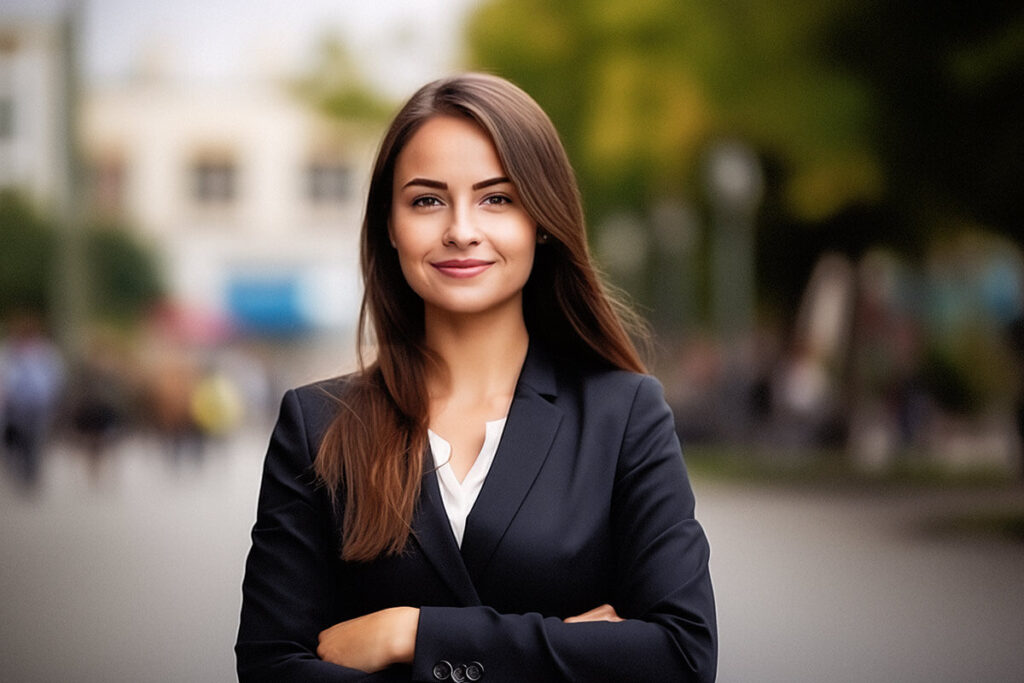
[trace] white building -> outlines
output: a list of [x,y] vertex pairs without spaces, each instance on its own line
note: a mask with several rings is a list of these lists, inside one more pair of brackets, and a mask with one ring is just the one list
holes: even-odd
[[88,180],[90,207],[139,231],[161,257],[172,300],[189,310],[223,316],[257,333],[288,334],[349,327],[355,320],[358,298],[358,234],[370,164],[380,131],[326,120],[270,75],[228,85],[187,83],[163,77],[159,52],[140,76],[119,84],[81,86],[75,124],[68,123],[67,24],[62,17],[0,17],[0,189],[17,189],[45,209],[55,209],[66,196],[69,127],[74,124]]
[[63,138],[65,127],[61,119],[66,85],[64,78],[64,31],[60,22],[27,17],[5,17],[0,22],[0,189],[19,189],[40,205],[52,202],[62,189],[65,156]]
[[287,334],[352,327],[359,307],[358,236],[369,169],[379,132],[326,120],[272,79],[229,86],[185,84],[150,74],[119,85],[90,88],[83,101],[82,139],[92,178],[92,196],[99,211],[125,218],[165,259],[167,281],[174,299],[191,310],[225,315],[255,333]]

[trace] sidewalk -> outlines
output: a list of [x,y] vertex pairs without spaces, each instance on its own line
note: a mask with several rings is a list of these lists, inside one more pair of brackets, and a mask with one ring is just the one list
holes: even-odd
[[717,595],[721,635],[720,683],[805,683],[902,683],[958,681],[1015,682],[1024,677],[1024,542],[988,532],[963,533],[946,522],[986,511],[1024,508],[1024,486],[963,486],[954,489],[916,485],[817,487],[805,481],[798,485],[714,479],[695,477],[699,516],[712,542],[712,569]]

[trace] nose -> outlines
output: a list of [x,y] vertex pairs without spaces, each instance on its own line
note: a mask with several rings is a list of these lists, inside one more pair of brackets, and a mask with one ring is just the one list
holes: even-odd
[[480,240],[480,234],[476,223],[471,214],[471,209],[464,207],[457,207],[452,213],[451,219],[442,237],[444,245],[459,248],[464,248],[478,244]]

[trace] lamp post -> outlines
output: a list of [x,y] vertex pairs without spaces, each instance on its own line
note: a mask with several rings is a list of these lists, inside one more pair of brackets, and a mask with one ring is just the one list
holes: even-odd
[[60,21],[60,64],[59,123],[60,169],[55,197],[59,237],[61,245],[57,255],[57,268],[52,286],[55,329],[58,342],[65,353],[75,360],[81,351],[82,335],[88,308],[88,277],[85,259],[85,240],[82,217],[82,172],[78,146],[79,92],[79,30],[83,8],[81,1],[69,2]]
[[731,141],[717,144],[710,152],[708,166],[708,190],[713,213],[711,242],[712,248],[712,309],[714,322],[721,339],[728,344],[734,344],[750,334],[753,328],[756,301],[754,240],[756,214],[763,195],[763,173],[755,155],[746,145]]
[[710,151],[707,168],[708,192],[712,210],[711,261],[711,292],[712,316],[718,338],[723,347],[726,369],[721,381],[721,414],[725,433],[735,436],[746,433],[750,422],[751,408],[751,391],[754,371],[751,344],[754,332],[756,300],[755,227],[757,210],[762,199],[764,182],[761,167],[753,151],[738,141],[719,142]]
[[659,331],[675,339],[694,328],[699,308],[697,277],[700,270],[696,261],[699,250],[699,220],[691,205],[679,199],[664,199],[653,206],[649,216],[655,248],[651,250],[652,282],[652,295]]

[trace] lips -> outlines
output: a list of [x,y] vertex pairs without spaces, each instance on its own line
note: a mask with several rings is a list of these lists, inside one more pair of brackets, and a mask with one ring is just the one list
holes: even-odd
[[453,259],[430,264],[436,269],[443,274],[449,277],[458,278],[471,278],[483,272],[493,265],[493,261],[489,261],[476,259]]

